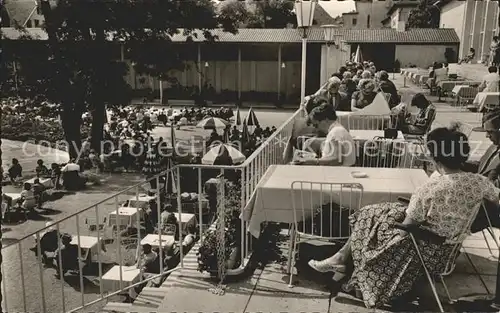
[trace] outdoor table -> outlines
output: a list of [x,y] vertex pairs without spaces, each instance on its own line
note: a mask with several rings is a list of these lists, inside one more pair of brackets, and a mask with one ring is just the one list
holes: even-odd
[[[72,235],[72,239],[71,244],[79,246],[78,245],[78,236],[80,239],[80,243],[79,247],[82,251],[81,256],[83,260],[87,260],[88,256],[90,261],[92,261],[92,257],[96,256],[99,253],[98,248],[98,239],[97,237],[89,236],[80,236]],[[89,253],[90,253],[90,257],[89,258]]]
[[178,222],[179,221],[180,221],[182,226],[183,231],[186,232],[187,230],[188,225],[192,225],[196,226],[196,218],[195,214],[186,213],[182,213],[182,215],[181,215],[177,212],[174,213],[174,214]]
[[11,198],[12,198],[12,203],[13,205],[18,201],[21,199],[21,194],[19,193],[5,193],[3,194]]
[[448,92],[452,91],[455,86],[459,84],[463,84],[464,81],[462,80],[447,80],[443,81],[439,81],[437,85],[437,87],[441,88],[441,91],[444,92]]
[[126,207],[122,207],[117,210],[110,212],[108,218],[109,222],[108,223],[109,226],[117,225],[122,225],[134,227],[137,223],[137,217],[140,213],[142,216],[142,209],[140,208]]
[[149,201],[157,199],[156,198],[156,196],[140,195],[137,197],[132,197],[128,200],[124,206],[125,207],[148,209],[149,207]]
[[[395,202],[400,197],[410,198],[415,190],[429,179],[427,175],[422,169],[381,168],[339,167],[320,166],[271,165],[258,184],[242,214],[242,218],[249,223],[248,230],[252,235],[258,238],[260,233],[260,226],[262,222],[294,223],[294,217],[291,186],[294,181],[308,181],[327,184],[332,183],[359,183],[363,185],[364,191],[361,206],[386,202]],[[306,203],[313,206],[320,206],[333,200],[339,204],[340,192],[331,192],[329,187],[323,186],[323,196],[320,195],[320,186],[316,185],[316,189],[312,190],[317,194],[312,197],[310,191],[302,193],[298,190],[294,191],[295,203]],[[355,171],[367,173],[368,178],[354,178],[351,173]],[[352,194],[352,203],[357,203],[356,194]],[[319,203],[322,199],[326,203]]]
[[[148,234],[147,236],[143,238],[140,242],[141,246],[148,244],[152,246],[152,248],[154,248],[159,249],[160,245],[160,236],[156,234]],[[168,250],[172,247],[175,242],[175,240],[174,236],[168,235],[163,235],[162,233],[161,239],[161,243],[162,249],[168,248],[166,249]]]
[[[44,187],[49,188],[52,186],[52,180],[49,178],[40,178],[42,177],[38,178],[40,182]],[[32,185],[33,185],[36,178],[33,178],[28,180],[24,183],[28,183]]]
[[476,96],[473,102],[473,105],[479,109],[480,112],[483,108],[487,107],[499,106],[499,102],[500,92],[479,92]]
[[[115,265],[107,272],[102,276],[103,287],[107,292],[112,292],[120,290],[120,265]],[[122,278],[121,280],[122,284],[122,288],[138,283],[141,279],[141,271],[134,266],[121,266]],[[137,295],[134,288],[130,288],[128,293],[133,299]]]

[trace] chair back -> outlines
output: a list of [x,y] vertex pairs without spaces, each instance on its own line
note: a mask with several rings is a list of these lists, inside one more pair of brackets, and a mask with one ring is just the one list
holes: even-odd
[[473,130],[473,126],[471,124],[460,122],[460,124],[458,130],[463,133],[468,137],[470,136]]
[[352,114],[348,116],[348,130],[383,130],[389,126],[391,122],[391,115],[362,115]]
[[175,236],[176,234],[177,229],[177,225],[173,224],[165,224],[161,229],[161,234],[164,235],[168,235]]
[[294,217],[294,225],[300,238],[331,240],[347,239],[350,235],[351,231],[349,217],[352,213],[361,208],[363,193],[363,185],[356,183],[320,183],[308,181],[296,181],[291,184],[290,192],[291,190],[292,205]]
[[408,142],[401,140],[397,140],[382,138],[375,138],[372,140],[366,141],[363,146],[362,153],[359,158],[362,167],[389,168],[399,168],[397,167],[405,168],[410,167],[410,161],[409,163],[410,154],[408,150]]

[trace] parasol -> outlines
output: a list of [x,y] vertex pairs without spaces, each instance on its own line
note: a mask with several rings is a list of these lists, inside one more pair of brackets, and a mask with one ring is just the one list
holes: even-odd
[[235,124],[238,126],[242,124],[241,120],[241,116],[239,106],[237,109],[236,115]]
[[210,129],[221,128],[225,128],[227,124],[229,123],[224,120],[219,118],[213,117],[208,117],[210,118],[206,118],[199,122],[197,125],[198,128]]
[[221,144],[211,148],[202,158],[202,164],[211,165],[232,165],[241,163],[245,161],[245,157],[239,150],[232,146],[227,144]]
[[257,118],[255,113],[251,107],[245,119],[246,121],[247,126],[259,126],[259,122]]

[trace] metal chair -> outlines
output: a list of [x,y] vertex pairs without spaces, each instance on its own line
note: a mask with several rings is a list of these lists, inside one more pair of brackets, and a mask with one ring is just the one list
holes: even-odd
[[107,221],[107,217],[104,217],[102,223],[99,223],[95,217],[89,217],[85,219],[85,223],[90,231],[104,230]]
[[[443,277],[451,274],[455,268],[456,262],[461,250],[463,241],[465,240],[468,235],[471,226],[481,206],[479,202],[472,210],[460,233],[453,238],[445,238],[436,234],[429,230],[427,230],[415,225],[405,225],[398,223],[393,224],[397,228],[408,232],[418,256],[420,262],[424,270],[425,276],[429,283],[440,311],[445,313],[435,285],[434,276],[439,276],[449,300],[450,303],[454,303],[452,299]],[[444,269],[440,272],[431,272],[425,262],[417,242],[423,240],[451,247]],[[472,261],[464,248],[465,255],[473,267],[486,290],[489,294],[489,291],[483,279],[482,279]]]
[[[321,183],[301,181],[296,181],[291,184],[291,193],[294,218],[290,233],[290,242],[288,254],[288,259],[287,270],[290,275],[289,283],[289,287],[293,287],[293,269],[295,266],[295,256],[299,251],[298,243],[313,240],[331,242],[342,240],[346,240],[350,237],[351,230],[348,222],[348,217],[355,211],[361,208],[363,193],[363,187],[361,184],[343,183]],[[327,222],[329,229],[325,229],[323,222]],[[326,209],[325,203],[330,203]],[[348,224],[343,226],[343,222]],[[334,226],[339,228],[334,230]]]
[[404,141],[382,138],[375,138],[372,140],[366,141],[363,146],[363,152],[361,158],[362,167],[390,168],[409,167],[410,163],[407,160],[409,156],[407,145],[408,143]]
[[348,130],[384,130],[390,124],[391,120],[390,115],[361,115],[351,114],[348,118]]

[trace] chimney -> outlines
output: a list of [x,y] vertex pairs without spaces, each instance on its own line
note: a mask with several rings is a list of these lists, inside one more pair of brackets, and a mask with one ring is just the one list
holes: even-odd
[[404,21],[398,21],[396,26],[396,30],[399,32],[404,32],[406,30],[406,26]]

